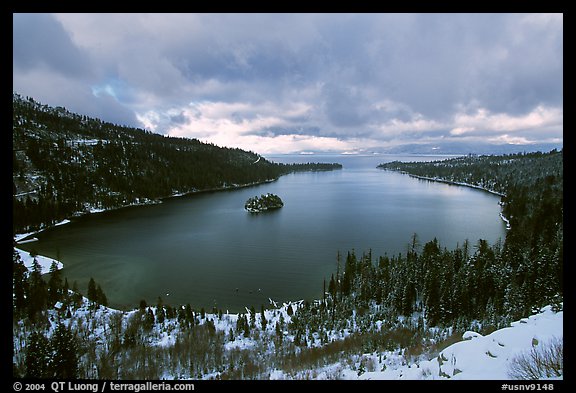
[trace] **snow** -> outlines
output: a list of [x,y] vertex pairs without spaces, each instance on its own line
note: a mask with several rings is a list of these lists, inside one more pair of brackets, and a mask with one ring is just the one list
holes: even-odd
[[[41,273],[44,274],[49,273],[52,263],[56,262],[58,271],[63,268],[62,262],[52,258],[40,255],[35,256],[37,257],[32,257],[29,252],[20,249],[15,247],[15,248],[24,264],[30,272],[33,270],[34,258],[40,264],[41,268]],[[34,237],[27,239],[29,237],[39,232],[40,231],[33,232],[21,234],[17,234],[13,237],[16,244],[23,244],[38,241],[38,238]],[[54,226],[58,226],[67,224],[71,222],[70,220],[66,219],[54,224]]]
[[24,192],[17,194],[14,195],[14,197],[21,197],[26,195],[33,194],[38,192],[38,190],[31,190],[33,191]]
[[160,337],[156,345],[165,347],[169,347],[175,344],[176,340],[176,336],[171,334],[164,331],[160,333]]
[[506,229],[510,229],[511,228],[510,221],[502,214],[504,213],[500,213],[500,216],[502,220],[506,223]]
[[360,376],[352,375],[353,379],[431,379],[504,380],[510,379],[508,373],[510,361],[516,356],[523,352],[530,350],[534,344],[548,341],[553,338],[563,338],[563,311],[555,313],[548,305],[540,313],[513,323],[509,327],[498,330],[488,335],[483,336],[475,332],[466,332],[463,336],[463,341],[454,344],[441,351],[438,357],[418,364],[400,367],[394,369],[388,368],[384,371],[368,372],[364,373]]
[[454,181],[444,179],[436,177],[430,177],[410,174],[408,173],[409,176],[420,179],[450,184],[455,185],[463,186],[477,189],[485,191],[494,194],[498,196],[505,196],[505,194],[482,186],[464,182]]
[[[39,240],[35,238],[27,240],[23,240],[30,236],[31,236],[40,232],[41,231],[37,231],[33,232],[30,232],[21,234],[17,234],[13,237],[15,242],[20,244],[32,241],[36,241]],[[67,224],[71,222],[69,219],[65,219],[55,224],[54,225],[54,226],[58,226]]]
[[485,336],[469,330],[463,334],[461,341],[451,345],[430,359],[418,359],[408,364],[402,350],[356,355],[341,359],[339,362],[312,370],[301,371],[295,375],[289,375],[277,369],[271,371],[270,378],[275,380],[292,379],[316,379],[377,380],[510,380],[508,373],[510,362],[515,356],[530,351],[534,345],[539,345],[555,338],[563,339],[563,311],[555,312],[548,305],[537,314],[513,323],[509,327],[498,330]]
[[243,350],[245,349],[249,349],[253,348],[257,346],[257,342],[250,338],[241,337],[237,338],[233,341],[228,342],[224,345],[226,350],[239,349]]
[[108,141],[107,140],[93,139],[75,139],[77,140],[72,140],[67,143],[71,146],[78,145],[89,145],[91,146],[96,145],[100,142],[104,143],[108,143]]
[[[268,369],[269,378],[274,380],[291,379],[407,380],[506,380],[511,378],[508,374],[510,362],[515,356],[528,351],[534,346],[543,344],[554,338],[563,339],[563,311],[555,312],[550,305],[542,309],[539,313],[512,323],[507,327],[483,336],[475,331],[466,331],[462,336],[462,340],[427,358],[423,355],[407,360],[403,348],[390,351],[343,356],[338,362],[314,369],[300,371],[295,374],[288,374],[280,369]],[[101,306],[94,311],[84,296],[82,306],[72,310],[72,318],[62,321],[68,326],[70,325],[100,343],[105,342],[106,332],[110,330],[113,315],[121,314],[124,327],[138,310],[124,312]],[[227,313],[221,315],[206,313],[204,318],[199,318],[200,325],[212,320],[216,329],[224,333],[227,341],[224,345],[225,351],[238,350],[254,350],[261,344],[255,336],[245,337],[235,329],[239,315]],[[181,329],[177,319],[167,319],[162,323],[155,323],[148,337],[148,345],[168,348],[174,345]],[[275,324],[282,317],[287,325],[292,320],[287,311],[288,306],[299,308],[304,301],[283,303],[281,307],[265,310],[265,317],[268,322],[265,334],[262,330],[260,312],[256,313],[256,327],[261,333],[271,337],[275,334]],[[49,310],[51,326],[46,334],[49,338],[58,324],[57,310]],[[27,265],[31,264],[32,258],[27,252],[16,249]],[[52,258],[38,257],[43,269],[50,266]],[[20,348],[26,337],[26,333],[15,338],[15,348]],[[168,379],[179,378],[179,374],[165,370],[163,377]],[[83,325],[92,318],[95,322],[93,330],[87,330]],[[284,332],[285,340],[294,340],[291,336]],[[227,334],[230,330],[234,331],[233,341]],[[330,332],[331,339],[342,339],[342,336],[333,336]],[[318,339],[308,346],[319,346]],[[379,320],[374,323],[380,328],[383,322]],[[149,307],[156,314],[157,307]]]
[[69,219],[65,219],[61,221],[54,225],[54,226],[58,226],[67,224],[71,222]]
[[20,243],[22,242],[22,239],[24,239],[27,237],[32,235],[36,233],[37,232],[29,232],[31,233],[16,234],[14,237],[15,242]]
[[30,272],[33,270],[34,258],[40,264],[41,268],[41,273],[45,274],[50,272],[50,268],[53,262],[56,262],[58,270],[63,269],[63,264],[55,259],[39,255],[35,257],[32,257],[29,252],[16,248],[15,248],[24,264]]
[[470,340],[478,337],[482,337],[482,335],[476,332],[471,331],[467,331],[462,335],[463,340]]
[[[435,357],[427,358],[423,355],[416,359],[407,361],[402,350],[353,355],[336,363],[312,370],[308,370],[292,375],[285,374],[282,370],[270,369],[269,379],[350,379],[373,380],[423,379],[480,380],[506,380],[511,378],[508,373],[511,360],[518,355],[530,351],[533,346],[548,342],[554,338],[563,339],[563,311],[554,312],[551,306],[546,306],[539,313],[513,323],[508,327],[493,332],[485,336],[473,331],[467,331],[462,336],[462,340],[444,349]],[[98,321],[97,327],[90,335],[102,341],[110,327],[111,316],[121,313],[124,325],[137,310],[124,312],[100,306],[96,312],[90,310],[89,301],[84,297],[83,306],[73,312],[73,317],[64,323],[78,326],[78,323],[91,317]],[[260,343],[252,337],[245,337],[235,330],[239,315],[227,313],[220,316],[208,313],[200,321],[201,325],[211,320],[217,330],[227,335],[230,330],[234,331],[234,339],[225,343],[225,350],[247,350],[257,348]],[[149,337],[149,344],[153,346],[168,347],[173,346],[181,330],[176,320],[172,319],[155,325]],[[290,306],[296,309],[302,305],[303,301],[283,303],[281,307],[270,297],[268,302],[275,308],[265,310],[265,316],[268,323],[265,335],[274,335],[275,326],[281,315],[286,325],[292,321],[286,310]],[[34,259],[40,264],[42,274],[49,273],[52,263],[56,262],[58,269],[63,269],[63,264],[55,259],[40,255],[33,257],[28,252],[15,247],[16,251],[29,271],[33,270]],[[340,332],[327,332],[330,341],[343,339],[349,335],[348,328]],[[35,233],[15,235],[16,243],[35,241],[35,238],[24,240]],[[316,339],[308,343],[309,348],[321,346],[320,341],[315,334]],[[260,313],[256,312],[256,327],[262,331]],[[51,318],[51,326],[48,335],[56,328],[55,318]],[[293,337],[284,331],[284,340],[293,341]],[[378,331],[382,328],[383,321],[377,320],[375,324]],[[21,338],[15,339],[15,348],[19,347]],[[63,225],[71,221],[65,220],[55,225]],[[157,307],[150,307],[155,315]],[[247,317],[251,311],[246,307]]]
[[18,244],[22,244],[38,241],[38,238],[34,237],[29,239],[19,241]]

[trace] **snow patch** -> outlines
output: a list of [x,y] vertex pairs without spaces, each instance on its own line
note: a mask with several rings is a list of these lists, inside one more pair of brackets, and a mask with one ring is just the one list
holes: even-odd
[[41,268],[41,274],[45,274],[50,272],[50,269],[53,262],[56,262],[57,268],[59,270],[63,268],[63,264],[59,261],[55,259],[44,256],[38,255],[34,258],[29,252],[16,248],[14,248],[18,253],[20,257],[27,269],[31,272],[33,269],[35,259],[38,262]]
[[509,327],[497,330],[488,335],[483,336],[475,332],[466,332],[463,336],[464,341],[456,343],[446,348],[435,358],[415,364],[393,367],[388,366],[384,371],[367,372],[359,375],[351,370],[344,370],[343,375],[346,379],[443,379],[466,380],[508,380],[512,378],[508,375],[510,361],[517,355],[532,348],[534,341],[543,342],[563,337],[563,311],[553,312],[551,306],[546,306],[537,314],[513,323]]
[[462,339],[465,340],[471,340],[475,338],[482,337],[483,337],[482,335],[476,332],[471,331],[467,331],[463,334]]

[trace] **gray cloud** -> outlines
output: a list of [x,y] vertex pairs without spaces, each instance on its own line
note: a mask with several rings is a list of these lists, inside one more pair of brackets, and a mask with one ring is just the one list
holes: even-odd
[[324,87],[323,92],[323,98],[324,110],[329,121],[334,125],[338,127],[344,127],[353,128],[365,125],[368,120],[368,103],[360,91],[350,86],[346,86],[331,84]]
[[89,75],[91,71],[89,61],[83,51],[74,45],[69,36],[60,23],[48,14],[15,14],[13,18],[13,60],[15,67],[26,70],[43,65],[55,72],[73,77]]
[[189,118],[183,113],[181,113],[177,115],[170,116],[170,121],[175,124],[186,124],[189,120]]
[[64,105],[76,111],[131,125],[147,125],[159,132],[187,134],[226,141],[226,124],[230,124],[228,144],[242,143],[241,135],[269,136],[271,147],[277,137],[295,135],[300,143],[304,137],[337,139],[339,143],[375,145],[452,137],[462,139],[483,136],[505,140],[506,136],[534,140],[561,139],[563,94],[563,19],[561,15],[534,14],[114,14],[79,14],[49,15],[14,15],[14,90],[56,105]]

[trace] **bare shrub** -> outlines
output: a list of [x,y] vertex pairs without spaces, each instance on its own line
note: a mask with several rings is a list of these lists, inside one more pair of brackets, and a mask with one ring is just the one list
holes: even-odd
[[558,377],[563,375],[563,339],[555,337],[547,342],[541,342],[537,345],[533,346],[530,351],[523,352],[513,358],[509,365],[508,375],[513,379],[530,380]]

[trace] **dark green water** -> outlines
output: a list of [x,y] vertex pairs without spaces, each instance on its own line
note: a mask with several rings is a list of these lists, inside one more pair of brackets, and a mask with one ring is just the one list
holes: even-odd
[[[438,157],[396,156],[361,157],[353,156],[275,156],[269,158],[277,162],[341,162],[345,168],[338,171],[287,175],[272,183],[233,191],[207,193],[169,199],[158,205],[128,208],[84,217],[36,235],[41,241],[22,245],[27,250],[34,248],[41,254],[60,258],[65,267],[63,273],[71,283],[76,280],[83,291],[91,276],[102,286],[112,306],[134,308],[142,298],[154,305],[159,295],[167,303],[173,305],[190,303],[193,307],[211,309],[214,305],[222,310],[239,311],[245,307],[268,305],[268,298],[278,301],[320,298],[322,293],[322,281],[336,271],[336,255],[355,248],[357,255],[372,248],[373,256],[404,252],[414,232],[422,244],[436,237],[442,245],[451,248],[468,238],[473,246],[480,237],[492,243],[505,235],[505,226],[499,216],[499,197],[474,189],[414,179],[406,175],[375,169],[378,163],[396,160],[432,160]],[[243,207],[247,198],[268,192],[279,195],[286,204],[283,208],[272,212],[255,215],[246,212]]]

